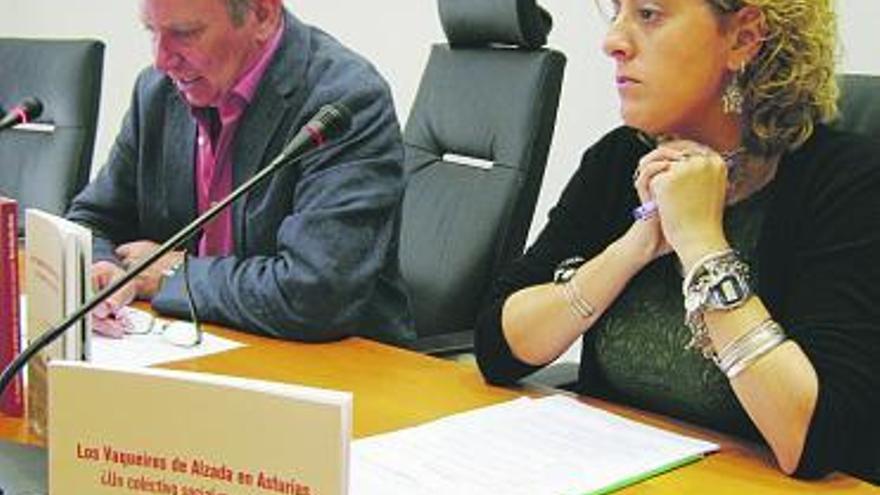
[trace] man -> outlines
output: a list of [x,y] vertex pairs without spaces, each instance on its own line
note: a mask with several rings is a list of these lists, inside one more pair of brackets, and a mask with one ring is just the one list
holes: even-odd
[[[142,18],[153,40],[154,66],[140,73],[130,107],[106,165],[94,181],[73,201],[68,217],[91,228],[96,236],[92,280],[100,289],[253,174],[272,160],[295,132],[325,104],[344,100],[353,110],[352,128],[340,138],[274,175],[210,223],[188,247],[188,275],[199,318],[250,331],[294,340],[323,341],[355,334],[400,344],[414,337],[397,261],[398,210],[403,190],[401,138],[389,90],[372,66],[318,29],[303,24],[283,8],[281,0],[142,0]],[[96,326],[114,332],[115,310],[136,297],[150,299],[156,311],[181,317],[189,315],[182,272],[177,269],[185,253],[177,251],[162,258],[145,274],[114,295],[108,305],[95,311]]]

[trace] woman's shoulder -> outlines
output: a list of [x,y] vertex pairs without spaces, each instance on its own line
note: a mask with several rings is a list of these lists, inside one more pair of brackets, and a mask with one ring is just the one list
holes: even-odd
[[816,174],[842,176],[880,173],[880,137],[872,137],[830,127],[826,125],[818,125],[807,142],[789,156],[790,160],[797,163],[798,168],[803,167],[805,173],[811,172]]
[[778,175],[784,184],[783,188],[796,195],[816,200],[833,195],[843,195],[868,191],[880,200],[880,140],[823,125],[818,125],[808,140],[801,146],[783,157]]
[[791,224],[800,226],[796,230],[807,233],[810,240],[807,244],[839,241],[843,238],[861,239],[865,234],[876,231],[880,221],[880,140],[819,125],[808,141],[796,150],[787,154],[780,164],[775,182],[773,216],[775,225]]

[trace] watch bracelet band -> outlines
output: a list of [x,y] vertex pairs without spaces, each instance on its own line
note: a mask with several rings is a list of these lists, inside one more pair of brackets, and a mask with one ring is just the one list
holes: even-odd
[[719,351],[714,359],[717,366],[729,379],[733,379],[743,371],[755,363],[764,356],[787,340],[784,330],[777,322],[768,318],[744,334],[736,338]]
[[[740,257],[737,252],[731,249],[727,249],[705,256],[692,266],[683,280],[682,291],[685,298],[690,297],[689,302],[698,301],[699,305],[693,305],[689,308],[693,311],[711,309],[732,309],[744,303],[752,293],[750,285],[750,272],[749,267]],[[736,294],[738,300],[732,304],[727,304],[723,301],[713,301],[713,289],[727,280],[736,280],[744,291],[742,294]],[[725,295],[723,289],[720,294]]]
[[[716,354],[703,317],[705,310],[723,310],[728,311],[743,306],[753,295],[750,285],[749,267],[733,249],[727,249],[722,251],[711,253],[701,258],[693,265],[684,278],[682,285],[682,292],[684,297],[685,313],[684,323],[691,330],[691,338],[685,346],[685,350],[696,349],[707,359],[716,359]],[[716,286],[731,278],[737,280],[737,286],[743,290],[731,304],[712,300],[712,291]]]
[[701,353],[704,358],[710,360],[714,359],[715,353],[710,336],[709,337],[708,329],[703,319],[702,313],[698,313],[689,319],[686,315],[685,325],[690,329],[691,336],[684,348],[686,350],[695,350]]

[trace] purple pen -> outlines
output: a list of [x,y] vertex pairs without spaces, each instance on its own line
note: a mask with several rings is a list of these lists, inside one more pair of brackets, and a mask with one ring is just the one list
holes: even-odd
[[633,209],[633,216],[635,220],[646,220],[655,215],[657,211],[657,204],[653,201],[649,201]]

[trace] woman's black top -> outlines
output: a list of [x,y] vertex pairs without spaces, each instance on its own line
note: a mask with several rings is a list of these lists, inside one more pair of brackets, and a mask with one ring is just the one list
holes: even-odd
[[[880,414],[880,142],[819,126],[805,144],[781,158],[776,176],[770,184],[752,198],[731,207],[725,212],[725,230],[734,247],[745,250],[758,274],[758,295],[792,340],[796,341],[817,371],[819,394],[797,476],[818,477],[832,470],[845,470],[876,482],[880,477],[880,436],[877,425]],[[657,321],[679,321],[681,298],[675,306],[662,294],[681,284],[672,255],[654,261],[634,278],[606,313],[584,336],[578,387],[582,393],[615,398],[718,428],[741,433],[755,432],[723,376],[691,351],[672,352],[686,337],[670,323],[657,333]],[[501,312],[506,297],[522,288],[551,281],[554,268],[562,260],[573,256],[594,257],[629,228],[638,199],[630,179],[640,157],[650,150],[633,129],[623,127],[609,133],[586,153],[535,243],[499,277],[477,323],[476,352],[481,371],[490,383],[511,384],[537,369],[514,358],[501,330]],[[652,336],[645,347],[639,347],[639,334]],[[681,377],[694,376],[690,386],[681,383]],[[661,363],[651,352],[662,348]]]

